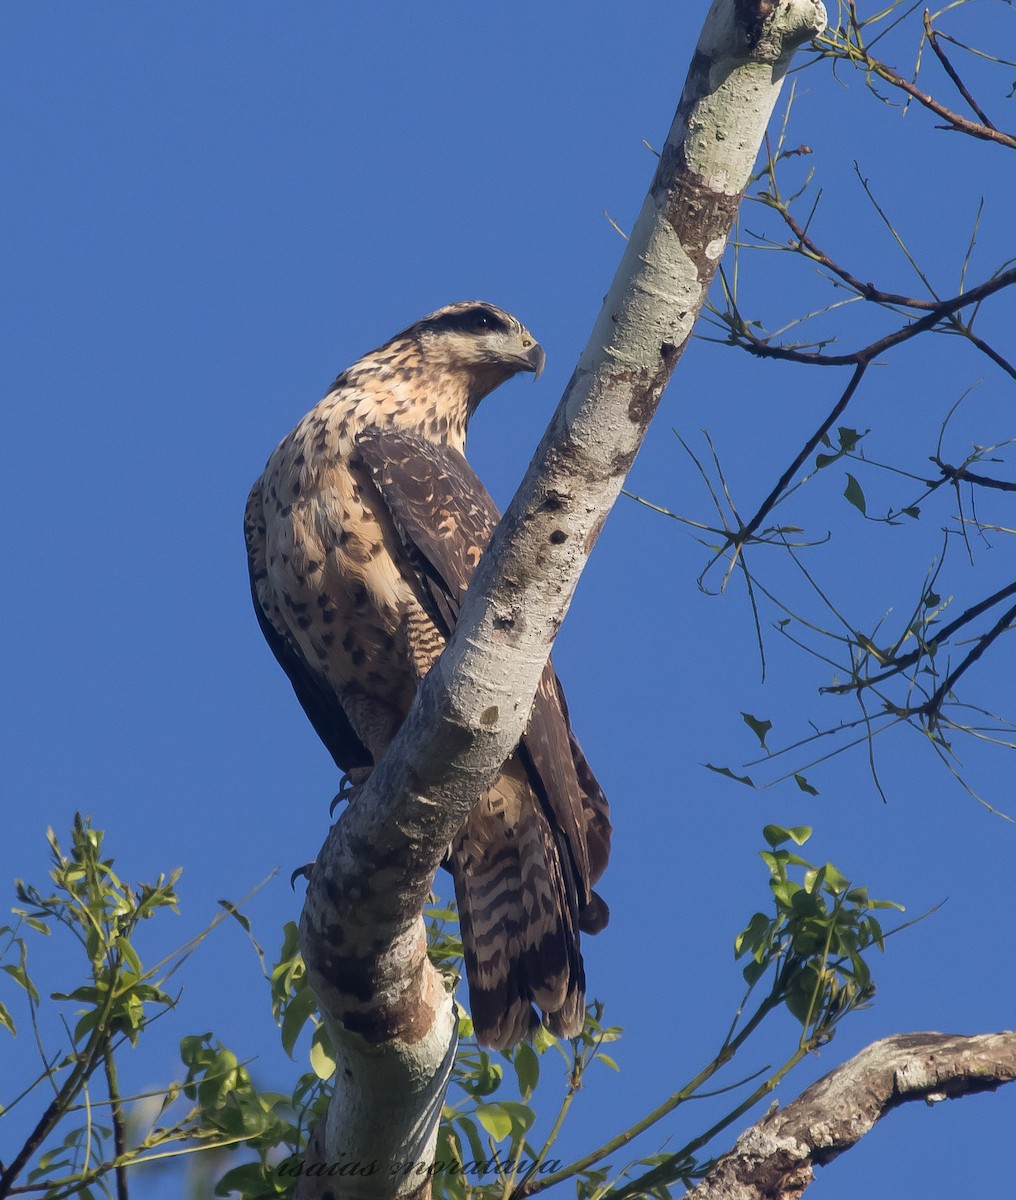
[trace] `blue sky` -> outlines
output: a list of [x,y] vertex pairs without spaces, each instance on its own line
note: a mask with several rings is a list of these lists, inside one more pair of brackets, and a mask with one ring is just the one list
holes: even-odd
[[[473,425],[469,456],[499,502],[507,503],[582,348],[622,247],[603,210],[625,230],[635,218],[664,138],[706,5],[646,1],[623,10],[604,3],[512,7],[219,4],[3,6],[5,293],[5,670],[3,878],[44,879],[46,825],[64,837],[76,809],[91,814],[128,878],[183,866],[183,915],[151,943],[151,958],[203,925],[221,895],[237,899],[276,865],[283,871],[249,909],[268,947],[300,907],[284,878],[322,842],[335,774],[262,640],[250,609],[240,521],[247,490],[273,448],[342,367],[420,315],[450,301],[481,296],[517,313],[546,346],[549,366],[538,384],[516,380],[486,402]],[[772,719],[774,746],[855,714],[817,691],[831,672],[767,628],[768,678],[762,685],[750,611],[740,585],[716,597],[695,586],[709,555],[683,527],[622,498],[597,547],[554,653],[579,735],[613,802],[616,850],[604,886],[613,922],[586,950],[590,988],[627,1032],[616,1052],[622,1071],[588,1081],[561,1149],[576,1154],[640,1115],[695,1072],[722,1035],[740,992],[731,939],[767,897],[759,831],[767,821],[816,827],[809,851],[916,914],[949,897],[942,911],[897,940],[876,967],[878,1000],[779,1090],[782,1101],[877,1036],[914,1030],[989,1031],[1012,1026],[1011,876],[1016,830],[967,796],[908,728],[877,742],[885,804],[872,785],[863,749],[806,772],[817,798],[789,783],[754,792],[705,770],[707,760],[740,770],[757,749],[739,711]],[[923,113],[880,105],[857,78],[819,66],[799,75],[787,143],[814,149],[786,169],[797,184],[813,166],[824,197],[812,229],[860,275],[904,292],[921,286],[865,197],[854,162],[943,294],[953,294],[980,196],[987,198],[968,284],[1011,257],[1012,166],[1001,151],[936,131]],[[741,509],[751,511],[844,386],[840,375],[770,364],[701,340],[684,357],[630,480],[631,490],[697,520],[712,520],[706,494],[673,429],[704,453],[708,428]],[[1004,376],[967,347],[943,338],[912,345],[870,377],[844,425],[870,429],[870,455],[924,473],[947,411],[975,383],[945,437],[951,457],[1013,433]],[[821,1173],[810,1194],[831,1200],[878,1192],[1000,1194],[1016,1093],[895,1113],[858,1148]],[[942,543],[947,505],[904,527],[874,526],[843,500],[845,473],[835,465],[781,515],[829,542],[804,560],[860,629],[900,619]],[[292,1070],[278,1048],[257,963],[238,929],[226,929],[190,964],[182,1006],[130,1071],[139,1087],[172,1074],[180,1035],[210,1028],[273,1080]],[[771,254],[742,254],[737,272],[745,313],[774,325],[825,301],[812,271]],[[976,541],[972,564],[953,538],[938,590],[960,610],[1007,580],[1005,537]],[[972,784],[999,808],[1016,814],[1008,756],[966,740],[959,749]],[[1003,640],[969,680],[986,708],[1011,706],[1012,648]],[[759,577],[816,614],[823,610],[778,556],[754,556]],[[894,477],[855,467],[872,513],[913,498]],[[1012,18],[974,5],[966,36],[1012,37]],[[1005,295],[984,313],[983,335],[1011,343],[1013,300]],[[706,1124],[694,1107],[642,1150],[682,1141]],[[779,1020],[745,1067],[776,1060],[794,1034]],[[851,314],[842,341],[890,328],[884,315]],[[32,1049],[3,1046],[5,1092]],[[60,948],[44,948],[39,969],[62,986]],[[1005,72],[984,93],[1004,126]],[[980,512],[1011,528],[1012,515],[997,501]],[[742,210],[747,229],[764,223],[758,206]]]

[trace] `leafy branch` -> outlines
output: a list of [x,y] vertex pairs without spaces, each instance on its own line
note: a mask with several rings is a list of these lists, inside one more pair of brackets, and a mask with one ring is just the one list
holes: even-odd
[[[574,1176],[593,1188],[581,1193],[616,1200],[635,1195],[669,1195],[669,1184],[680,1181],[687,1186],[709,1166],[695,1162],[695,1155],[760,1101],[812,1051],[831,1040],[840,1022],[851,1012],[868,1005],[875,989],[865,956],[872,947],[884,950],[885,935],[873,912],[880,909],[901,909],[893,902],[873,900],[865,888],[855,887],[829,862],[818,868],[784,847],[789,841],[802,846],[812,834],[809,828],[768,825],[763,832],[769,847],[760,854],[769,871],[769,886],[776,909],[771,916],[758,912],[734,941],[735,957],[750,959],[742,971],[748,989],[718,1051],[697,1075],[630,1127],[568,1165],[521,1188],[516,1195],[532,1195]],[[670,1155],[658,1156],[649,1171],[603,1192],[604,1174],[590,1175],[593,1169],[686,1103],[702,1096],[705,1084],[730,1063],[770,1014],[785,1007],[801,1025],[798,1044],[788,1058],[718,1121]],[[751,998],[765,981],[770,985],[747,1018],[743,1017]]]
[[[196,1140],[206,1145],[233,1144],[236,1132],[221,1122],[204,1122],[209,1106],[194,1108],[167,1125],[157,1125],[133,1146],[128,1146],[127,1106],[132,1098],[122,1096],[118,1080],[118,1055],[125,1046],[134,1046],[153,1023],[176,1006],[177,998],[166,992],[166,982],[210,932],[229,915],[237,916],[236,906],[227,905],[203,932],[150,968],[144,968],[135,942],[141,925],[166,910],[177,912],[177,871],[134,886],[123,881],[102,852],[103,834],[78,814],[73,823],[69,852],[64,852],[52,831],[48,832],[53,890],[45,894],[32,885],[16,880],[18,925],[4,928],[6,955],[16,952],[18,961],[2,963],[5,974],[24,992],[43,1070],[0,1113],[1,1119],[46,1083],[54,1094],[9,1162],[0,1166],[0,1197],[31,1191],[51,1200],[88,1195],[111,1175],[117,1200],[127,1200],[129,1169],[169,1154],[192,1152],[184,1143]],[[66,1027],[71,1047],[59,1054],[46,1051],[39,1019],[40,993],[28,970],[28,934],[51,935],[55,930],[70,936],[87,957],[89,979],[69,992],[54,992],[51,999],[79,1004],[76,1024]],[[200,1084],[214,1078],[234,1096],[241,1083],[235,1058],[218,1049],[203,1063],[190,1062],[186,1079],[160,1092],[162,1115],[181,1093],[196,1095]],[[0,1003],[0,1023],[15,1036],[18,1029],[11,1007]],[[93,1078],[104,1079],[105,1097],[93,1093]],[[110,1125],[95,1121],[95,1109],[107,1109]]]

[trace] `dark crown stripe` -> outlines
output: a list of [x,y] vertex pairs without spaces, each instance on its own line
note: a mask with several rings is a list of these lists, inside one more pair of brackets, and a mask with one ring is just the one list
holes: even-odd
[[419,322],[412,328],[412,332],[442,333],[447,332],[469,333],[490,332],[509,332],[510,326],[502,314],[487,304],[478,303],[460,309],[438,313]]

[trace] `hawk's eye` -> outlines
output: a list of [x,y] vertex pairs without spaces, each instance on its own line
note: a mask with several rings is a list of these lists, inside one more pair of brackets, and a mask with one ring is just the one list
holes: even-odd
[[470,317],[470,326],[475,330],[491,329],[495,327],[494,320],[490,314],[481,310],[475,310]]

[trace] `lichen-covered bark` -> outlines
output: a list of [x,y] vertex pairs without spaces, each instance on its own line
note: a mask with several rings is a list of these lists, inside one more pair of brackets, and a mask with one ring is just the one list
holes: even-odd
[[438,1116],[454,1048],[452,1002],[426,957],[420,914],[439,862],[477,795],[487,788],[523,733],[539,678],[584,563],[643,439],[664,388],[683,349],[719,260],[792,53],[824,26],[825,12],[815,0],[714,0],[657,171],[593,333],[531,466],[477,571],[454,636],[418,694],[409,716],[362,793],[330,833],[313,871],[302,926],[303,946],[312,984],[339,1051],[335,1101],[317,1144],[329,1164],[347,1159],[378,1166],[376,1173],[305,1176],[300,1196],[369,1198],[408,1195],[420,1189],[420,1173],[390,1171],[412,1161],[424,1169],[432,1158]]
[[768,1114],[743,1134],[732,1149],[688,1196],[688,1200],[796,1200],[813,1179],[815,1165],[825,1165],[857,1143],[888,1111],[918,1099],[930,1103],[994,1089],[1016,1080],[1016,1031],[973,1036],[921,1033],[895,1036],[876,1042],[814,1084],[786,1107]]

